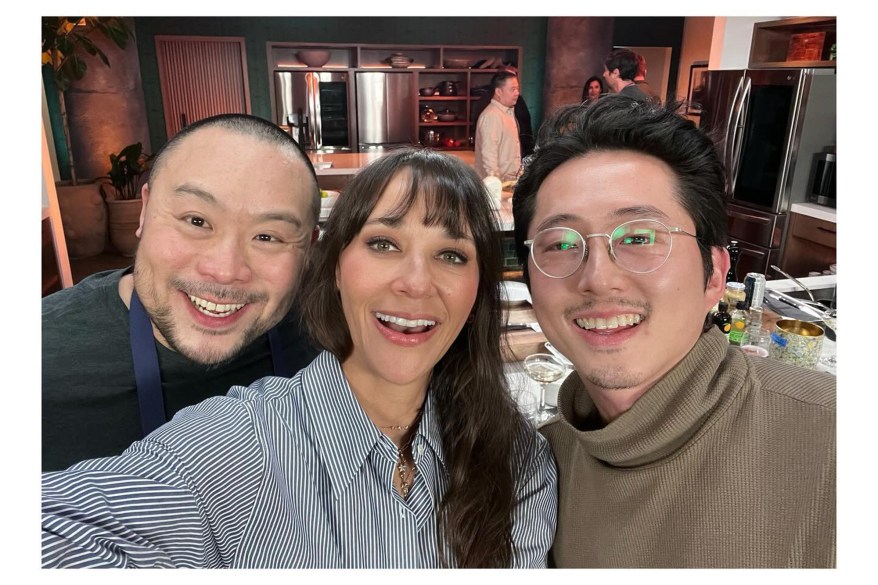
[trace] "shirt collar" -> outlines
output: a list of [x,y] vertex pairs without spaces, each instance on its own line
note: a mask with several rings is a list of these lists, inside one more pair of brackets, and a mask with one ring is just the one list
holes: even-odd
[[[346,379],[337,358],[328,351],[322,351],[311,364],[302,371],[301,381],[306,402],[307,419],[316,448],[328,472],[336,499],[340,497],[353,480],[383,435],[361,408]],[[428,393],[417,435],[424,439],[444,466],[441,436],[431,393]]]
[[502,104],[493,97],[490,104],[498,108],[503,112],[507,114],[512,114],[514,110],[514,106],[508,107]]

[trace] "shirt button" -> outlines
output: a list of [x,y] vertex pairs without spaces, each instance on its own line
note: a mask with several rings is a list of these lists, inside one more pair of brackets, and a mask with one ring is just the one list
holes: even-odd
[[405,518],[406,514],[405,509],[401,504],[399,507],[399,512],[401,517],[404,518]]
[[423,444],[420,444],[418,447],[418,456],[423,455],[425,448]]

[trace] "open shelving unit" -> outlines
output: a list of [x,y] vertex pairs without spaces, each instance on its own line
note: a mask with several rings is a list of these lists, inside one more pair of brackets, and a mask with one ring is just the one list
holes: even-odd
[[[267,44],[268,70],[348,71],[352,74],[358,71],[388,70],[409,73],[413,76],[413,102],[418,105],[411,114],[419,139],[424,144],[425,133],[430,130],[439,130],[441,142],[451,138],[455,145],[433,147],[442,150],[471,150],[475,131],[475,118],[472,106],[479,100],[480,95],[472,95],[474,89],[488,85],[492,77],[505,65],[516,66],[521,77],[522,50],[519,46],[396,45],[270,42]],[[303,49],[321,49],[330,51],[330,59],[322,68],[308,67],[296,57],[296,52]],[[457,96],[436,95],[423,97],[419,93],[420,88],[437,86],[444,81],[453,81],[457,88]],[[450,122],[422,122],[421,113],[425,106],[430,106],[437,114],[446,110],[456,114],[457,119]],[[388,62],[393,54],[401,54],[413,60],[408,67],[394,68]],[[270,92],[274,95],[274,76],[270,75]]]
[[750,68],[817,68],[836,67],[834,48],[836,41],[836,17],[801,17],[754,23],[749,64]]

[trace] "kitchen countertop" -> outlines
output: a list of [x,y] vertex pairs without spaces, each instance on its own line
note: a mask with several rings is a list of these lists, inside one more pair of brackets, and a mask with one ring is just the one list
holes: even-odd
[[[308,153],[309,158],[315,166],[315,171],[318,176],[325,176],[354,175],[370,163],[394,151],[385,150],[362,153]],[[460,151],[441,151],[460,159],[468,165],[473,166],[475,158],[474,151],[462,150]],[[331,163],[330,167],[324,168],[321,163]]]
[[822,220],[829,221],[833,223],[837,223],[836,215],[838,211],[834,208],[816,204],[814,203],[793,203],[790,209],[791,213],[797,213]]
[[[334,154],[308,155],[312,157],[332,157],[323,160],[327,162],[333,162],[333,168],[316,170],[317,175],[324,174],[328,171],[336,171],[336,174],[354,174],[360,169],[385,154],[373,153],[365,154],[361,153]],[[514,228],[512,209],[512,199],[513,191],[504,189],[501,194],[500,206],[495,211],[498,231],[511,232]],[[473,151],[462,151],[450,153],[472,165],[472,161],[466,159],[474,159]],[[331,212],[332,207],[323,207],[318,221],[322,222],[326,220]],[[335,163],[349,165],[344,167],[336,167]]]

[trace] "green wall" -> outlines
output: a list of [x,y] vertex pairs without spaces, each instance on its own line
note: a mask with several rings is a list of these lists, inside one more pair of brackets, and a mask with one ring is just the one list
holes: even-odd
[[522,73],[523,77],[522,92],[534,121],[541,120],[543,68],[545,54],[547,17],[226,17],[135,17],[135,25],[152,150],[157,151],[166,141],[166,137],[153,36],[160,35],[235,36],[245,38],[251,106],[253,115],[271,119],[271,106],[267,65],[266,44],[270,42],[312,42],[365,44],[484,45],[504,45],[521,46],[523,51]]
[[[293,42],[366,44],[435,45],[502,45],[521,46],[523,50],[523,80],[522,93],[535,123],[542,119],[542,90],[548,17],[134,17],[151,145],[153,152],[166,142],[166,137],[154,42],[154,35],[231,36],[245,38],[252,113],[270,120],[271,112],[266,46],[270,42]],[[675,87],[683,33],[684,17],[615,17],[612,45],[672,46],[669,87]]]

